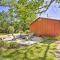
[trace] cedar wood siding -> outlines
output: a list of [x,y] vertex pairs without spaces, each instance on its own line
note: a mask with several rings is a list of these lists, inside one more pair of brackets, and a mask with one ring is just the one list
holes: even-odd
[[45,18],[39,18],[35,20],[30,26],[30,32],[31,32],[38,36],[55,36],[60,35],[60,21],[58,20],[51,19]]

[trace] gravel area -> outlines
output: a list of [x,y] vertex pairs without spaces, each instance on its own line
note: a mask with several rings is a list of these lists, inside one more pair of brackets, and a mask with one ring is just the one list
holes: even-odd
[[18,43],[22,44],[23,45],[30,45],[35,43],[42,42],[44,40],[40,37],[35,36],[31,33],[29,34],[14,34],[15,38],[14,40],[14,37],[10,34],[6,35],[2,35],[0,36],[0,40],[7,41],[13,41],[11,42],[16,41]]
[[56,54],[56,60],[60,60],[60,41],[56,41],[57,47],[56,46],[56,51],[55,56]]

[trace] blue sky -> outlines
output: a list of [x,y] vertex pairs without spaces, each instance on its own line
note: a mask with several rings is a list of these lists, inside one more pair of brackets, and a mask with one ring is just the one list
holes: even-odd
[[54,3],[56,2],[52,3],[50,7],[49,8],[45,13],[41,14],[41,17],[47,17],[47,13],[48,14],[48,18],[59,19],[60,19],[60,9],[58,3]]
[[[59,19],[60,19],[60,9],[58,4],[54,2],[54,4],[53,2],[49,8],[45,13],[41,14],[41,17],[47,17],[47,13],[48,14],[48,18]],[[6,7],[0,6],[0,12],[4,11],[7,12],[9,8],[10,7]]]
[[0,12],[4,11],[7,12],[9,8],[9,7],[0,6]]

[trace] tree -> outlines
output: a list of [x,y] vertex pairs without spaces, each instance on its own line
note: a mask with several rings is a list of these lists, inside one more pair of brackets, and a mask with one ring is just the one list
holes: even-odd
[[9,25],[6,19],[7,17],[5,12],[1,12],[0,15],[0,32],[7,33],[8,31],[7,30]]
[[14,27],[13,26],[9,26],[8,28],[8,32],[11,33],[14,38],[15,41],[15,37],[13,33],[14,33]]

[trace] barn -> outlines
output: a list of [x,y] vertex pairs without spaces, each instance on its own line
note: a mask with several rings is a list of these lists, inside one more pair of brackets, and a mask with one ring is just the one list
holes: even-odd
[[38,36],[56,36],[60,35],[60,20],[55,19],[45,18],[40,17],[38,18],[30,24],[30,32],[31,32]]

